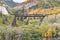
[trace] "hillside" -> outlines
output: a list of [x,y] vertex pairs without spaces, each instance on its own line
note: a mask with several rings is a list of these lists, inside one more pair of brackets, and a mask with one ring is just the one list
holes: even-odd
[[12,2],[14,1],[8,0],[0,0],[0,4],[3,5],[1,4],[5,4],[11,7],[13,7],[17,5],[17,3]]
[[23,3],[25,4],[21,3],[22,4],[18,3],[15,3],[11,0],[0,0],[0,40],[60,40],[60,0],[30,0],[27,4]]
[[46,8],[53,7],[55,7],[60,6],[60,0],[39,0],[39,5]]
[[17,4],[13,2],[9,1],[5,1],[6,4],[11,7],[15,7]]

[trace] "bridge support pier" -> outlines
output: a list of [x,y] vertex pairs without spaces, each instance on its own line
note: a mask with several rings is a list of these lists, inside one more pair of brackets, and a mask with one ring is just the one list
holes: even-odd
[[41,25],[42,22],[45,17],[45,16],[41,17],[40,16],[40,21],[39,25]]

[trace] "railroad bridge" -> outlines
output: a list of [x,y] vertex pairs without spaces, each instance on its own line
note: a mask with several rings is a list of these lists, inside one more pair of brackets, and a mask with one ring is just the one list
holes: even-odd
[[[45,16],[56,14],[60,13],[60,7],[54,7],[54,8],[44,9],[41,7],[37,9],[29,11],[27,10],[28,12],[26,13],[24,12],[24,13],[19,13],[18,12],[14,14],[15,16],[14,20],[15,20],[16,23],[16,17],[18,17],[18,19],[21,18],[21,21],[23,21],[24,19],[27,19],[27,21],[26,24],[28,24],[29,17],[34,17],[35,18],[35,17],[40,17],[40,22],[42,22]],[[27,19],[28,16],[28,19]],[[41,24],[41,23],[40,23]]]

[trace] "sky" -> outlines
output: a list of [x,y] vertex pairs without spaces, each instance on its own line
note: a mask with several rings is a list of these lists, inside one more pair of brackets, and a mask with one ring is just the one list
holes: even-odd
[[21,3],[25,1],[26,0],[12,0],[17,3]]

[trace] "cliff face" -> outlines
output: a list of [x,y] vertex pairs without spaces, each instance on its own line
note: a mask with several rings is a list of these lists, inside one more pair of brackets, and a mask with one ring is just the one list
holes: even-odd
[[[29,8],[38,4],[38,0],[31,0],[26,4],[24,5]],[[20,9],[23,5],[24,4],[19,4],[15,7],[13,8],[15,9]]]
[[30,0],[30,2],[26,4],[27,7],[31,7],[37,5],[38,4],[38,0]]
[[5,15],[8,15],[8,12],[4,6],[0,6],[0,12]]

